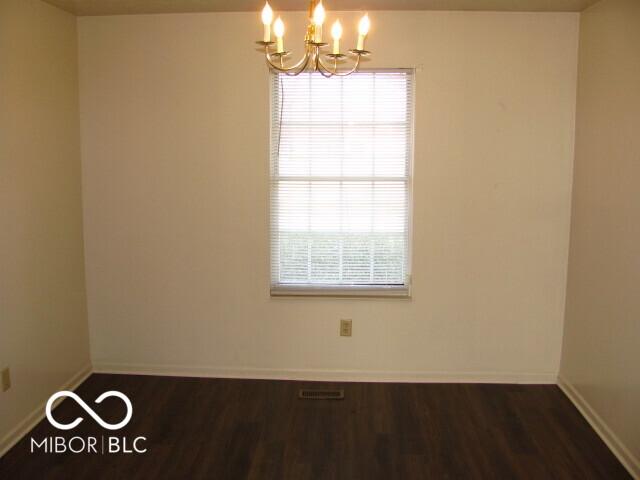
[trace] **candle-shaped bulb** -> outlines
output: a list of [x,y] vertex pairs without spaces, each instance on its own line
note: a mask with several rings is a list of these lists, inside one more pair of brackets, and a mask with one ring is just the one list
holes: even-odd
[[270,28],[273,18],[273,11],[270,6],[268,2],[266,2],[264,7],[262,11],[262,22],[264,26],[264,31],[263,42],[270,42],[271,36]]
[[341,24],[339,20],[336,20],[332,26],[331,32],[333,40],[340,40],[343,32]]
[[322,26],[323,23],[325,19],[326,13],[321,1],[316,5],[316,6],[313,13],[313,21],[314,25],[318,26]]
[[267,26],[268,25],[270,26],[272,22],[273,18],[273,11],[268,2],[266,2],[264,7],[262,11],[262,21],[263,25]]
[[364,51],[364,40],[370,28],[370,21],[368,15],[369,14],[365,14],[360,21],[358,26],[359,34],[357,45],[357,50]]
[[362,18],[359,23],[359,33],[362,37],[367,35],[370,28],[370,21],[367,13]]
[[274,32],[277,38],[278,37],[283,37],[285,29],[284,24],[281,18],[279,17],[275,20],[274,27]]
[[342,27],[340,21],[336,20],[333,25],[331,31],[332,37],[334,41],[333,48],[333,54],[338,55],[340,52],[340,41],[342,34]]
[[283,43],[283,39],[285,28],[282,20],[279,16],[274,23],[274,32],[276,36],[277,44],[277,53],[283,53],[284,51]]
[[314,43],[322,43],[322,26],[324,22],[326,14],[323,6],[321,0],[316,6],[313,12],[314,36]]

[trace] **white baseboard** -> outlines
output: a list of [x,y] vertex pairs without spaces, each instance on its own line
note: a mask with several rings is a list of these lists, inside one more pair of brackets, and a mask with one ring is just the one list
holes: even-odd
[[561,376],[559,376],[557,381],[558,385],[604,442],[629,472],[633,478],[640,479],[640,460],[636,458],[587,401],[571,383]]
[[[45,406],[48,398],[42,402],[13,429],[4,436],[0,441],[0,458],[30,431],[45,417]],[[91,364],[87,364],[70,378],[70,379],[54,391],[67,390],[75,390],[92,372],[92,368]],[[64,401],[63,397],[60,401]]]
[[557,379],[557,373],[524,373],[502,372],[419,372],[340,370],[298,369],[280,369],[245,367],[213,367],[191,366],[134,364],[104,363],[94,362],[94,373],[101,373],[149,375],[166,376],[201,377],[250,379],[320,381],[365,382],[428,383],[466,383],[555,384]]

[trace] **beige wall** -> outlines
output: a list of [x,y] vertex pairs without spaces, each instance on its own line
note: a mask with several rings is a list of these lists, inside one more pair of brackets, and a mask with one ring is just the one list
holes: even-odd
[[[573,153],[578,14],[407,12],[375,12],[369,46],[375,53],[369,67],[419,67],[417,83],[412,300],[269,298],[268,191],[268,77],[263,59],[252,42],[262,34],[257,15],[240,13],[87,17],[79,19],[81,114],[84,210],[90,328],[94,363],[101,369],[266,376],[497,380],[554,382],[559,365],[564,308]],[[299,50],[303,15],[287,13],[285,19],[290,30],[286,42]],[[339,318],[353,318],[354,337],[347,339],[338,337]],[[343,23],[352,31],[358,21],[356,14],[342,14]]]
[[0,368],[11,367],[13,387],[0,395],[0,455],[10,439],[3,439],[51,395],[89,363],[89,351],[84,278],[79,143],[76,21],[74,17],[37,0],[0,0]]
[[561,373],[564,381],[570,383],[599,420],[611,430],[605,434],[627,447],[627,465],[635,464],[635,472],[640,478],[640,347],[640,138],[640,3],[636,0],[604,0],[582,14],[580,41],[576,148],[567,307]]

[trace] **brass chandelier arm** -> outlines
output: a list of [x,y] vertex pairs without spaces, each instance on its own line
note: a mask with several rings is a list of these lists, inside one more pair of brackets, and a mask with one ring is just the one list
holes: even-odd
[[308,65],[309,61],[313,54],[307,47],[305,53],[300,61],[296,64],[290,67],[284,67],[284,54],[275,54],[279,59],[279,65],[273,61],[272,55],[269,50],[268,44],[265,48],[265,54],[266,60],[269,66],[273,69],[277,71],[291,75],[296,75],[300,73],[305,70]]
[[287,67],[284,60],[291,52],[272,52],[270,49],[274,42],[256,42],[264,46],[265,58],[268,65],[272,70],[291,76],[296,76],[306,71],[317,72],[328,78],[335,76],[347,76],[357,71],[362,57],[370,54],[370,52],[363,50],[350,50],[349,53],[356,56],[353,66],[349,70],[340,71],[338,67],[338,61],[348,57],[344,54],[326,54],[325,56],[332,60],[327,63],[322,59],[321,48],[327,44],[309,42],[305,42],[305,52],[302,58],[294,65]]
[[[265,55],[267,63],[273,70],[292,76],[295,76],[305,71],[310,63],[313,71],[321,73],[324,77],[329,78],[333,76],[346,76],[356,72],[359,67],[362,55],[359,53],[355,53],[356,57],[354,64],[351,69],[343,71],[339,71],[337,63],[339,57],[333,57],[333,65],[327,64],[322,60],[319,47],[311,45],[306,47],[305,53],[299,62],[292,66],[288,67],[284,67],[284,54],[273,54],[269,51],[269,47],[265,45]],[[275,55],[277,62],[273,60]]]
[[[333,68],[332,68],[323,62],[319,55],[316,64],[317,70],[321,73],[326,77],[337,76],[345,76],[349,75],[353,73],[358,69],[360,63],[361,55],[357,54],[353,67],[349,70],[343,71],[339,71],[337,66],[338,58],[334,56],[333,64]],[[328,73],[327,74],[323,73],[323,70]]]

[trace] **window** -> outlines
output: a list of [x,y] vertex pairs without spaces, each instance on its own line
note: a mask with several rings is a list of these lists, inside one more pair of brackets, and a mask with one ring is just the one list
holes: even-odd
[[316,73],[305,73],[295,77],[272,73],[271,169],[271,295],[377,295],[408,296],[410,279],[410,237],[411,164],[413,132],[413,72],[409,70],[376,70],[327,79]]

